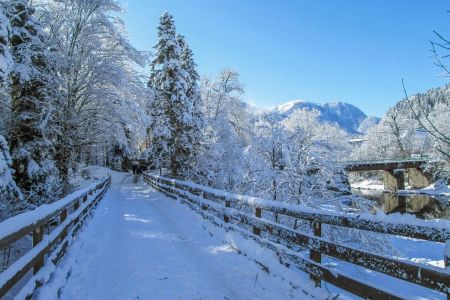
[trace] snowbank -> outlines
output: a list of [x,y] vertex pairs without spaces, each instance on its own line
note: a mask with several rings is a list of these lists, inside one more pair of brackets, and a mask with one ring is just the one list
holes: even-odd
[[144,175],[169,182],[173,185],[177,184],[189,188],[190,190],[194,190],[206,192],[221,198],[221,200],[234,202],[235,201],[241,204],[245,204],[251,206],[257,206],[263,209],[266,208],[276,208],[280,210],[289,210],[290,212],[299,213],[315,214],[330,217],[342,217],[355,219],[363,221],[376,222],[381,222],[386,225],[412,226],[421,227],[423,232],[427,231],[427,229],[448,232],[450,228],[450,220],[441,220],[437,219],[431,220],[426,220],[420,219],[413,215],[396,213],[388,215],[378,210],[376,214],[366,213],[360,213],[356,214],[328,211],[316,209],[303,205],[297,205],[278,202],[276,201],[263,199],[255,197],[230,193],[197,184],[190,182],[168,178],[157,175],[149,174]]
[[106,178],[102,180],[94,182],[86,187],[76,191],[69,195],[51,204],[46,204],[42,205],[31,211],[25,212],[23,213],[8,219],[0,223],[0,240],[18,231],[19,229],[36,224],[40,220],[52,215],[57,211],[62,209],[72,202],[76,199],[88,195],[89,191],[93,190],[97,185],[106,180]]
[[[376,281],[376,286],[380,285],[391,293],[400,292],[410,298],[411,295],[418,295],[418,298],[422,298],[439,299],[440,293],[423,288],[414,284],[403,281],[393,277],[368,270],[363,267],[331,258],[332,259],[324,259],[331,264],[324,263],[335,271],[349,276],[373,286]],[[215,224],[220,224],[226,228],[233,227],[234,231],[228,231],[224,241],[230,244],[232,248],[240,251],[265,263],[268,268],[277,270],[277,265],[268,263],[271,261],[270,257],[275,255],[265,248],[261,251],[259,245],[251,240],[239,235],[240,231],[239,228],[235,228],[232,223],[222,224],[221,218],[212,217]],[[421,258],[416,259],[407,257],[390,257],[395,259],[409,261],[409,265],[419,268],[440,271],[441,264],[441,260],[435,259],[428,259],[425,261]],[[390,216],[380,213],[369,217],[373,220],[380,220],[384,222],[387,219],[394,223],[400,224],[407,223],[417,224],[418,223],[428,223],[428,221],[419,220],[413,216],[407,216],[396,214]],[[201,195],[196,196],[191,194],[188,196],[197,203],[200,208],[207,204],[207,212],[216,210],[220,216],[220,212],[226,212],[230,217],[232,208],[226,208],[220,204],[203,199]],[[164,178],[169,184],[162,183],[158,185],[169,188],[170,185],[177,185],[175,195],[181,197],[175,197],[181,199],[190,192],[187,188],[185,191],[178,189],[186,182]],[[196,188],[210,192],[215,190],[190,183],[185,184],[193,189]],[[249,196],[247,200],[253,200],[253,203],[269,203],[273,201],[260,199]],[[218,191],[217,195],[224,196],[223,200],[231,199],[226,197],[239,196],[224,192]],[[449,228],[450,223],[439,221],[438,223],[444,231]],[[402,246],[408,247],[406,242],[414,239],[402,238]],[[418,241],[423,246],[433,242]],[[339,292],[337,288],[332,288],[332,293]],[[283,247],[277,245],[274,247],[280,251]],[[199,213],[203,213],[202,209],[198,208]],[[241,196],[245,200],[248,196]],[[283,226],[277,224],[278,229]],[[442,255],[442,246],[439,254]],[[424,267],[424,263],[430,266]],[[282,207],[286,204],[280,204]],[[434,243],[437,244],[444,245],[441,243]],[[422,247],[423,249],[430,249]]]
[[384,190],[384,186],[381,182],[373,180],[368,179],[359,182],[351,183],[351,188],[356,189],[375,190]]
[[421,194],[433,196],[437,196],[448,197],[449,202],[450,200],[450,186],[446,185],[446,180],[439,180],[425,188],[416,190],[399,190],[398,193],[403,195],[412,194]]

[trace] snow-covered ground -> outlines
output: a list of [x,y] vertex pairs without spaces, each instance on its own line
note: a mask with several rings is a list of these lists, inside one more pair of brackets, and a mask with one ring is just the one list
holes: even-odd
[[[234,232],[225,232],[221,227],[216,227],[185,205],[161,194],[142,181],[141,177],[112,171],[101,167],[90,167],[92,178],[101,178],[111,172],[113,184],[90,220],[77,237],[49,282],[38,290],[36,299],[228,299],[324,299],[340,295],[335,299],[354,299],[350,294],[323,282],[323,289],[313,287],[308,275],[294,269],[285,268],[270,250],[266,249]],[[323,264],[334,265],[341,272],[410,299],[442,299],[443,295],[421,287],[347,263],[324,257]],[[390,244],[397,258],[442,267],[444,248],[442,244],[397,237],[390,237]],[[395,218],[404,223],[414,216],[400,215]],[[271,271],[266,273],[265,266]]]
[[85,187],[105,177],[109,174],[116,177],[116,179],[120,179],[125,173],[116,172],[108,168],[103,167],[94,165],[89,166],[82,166],[80,172],[70,180],[71,185],[77,190]]
[[[250,241],[245,241],[210,224],[185,205],[164,196],[147,185],[139,178],[123,173],[112,172],[113,184],[91,219],[72,245],[62,263],[48,284],[41,288],[37,296],[38,299],[56,299],[60,288],[61,299],[247,299],[286,299],[291,298],[302,299],[314,297],[324,300],[329,294],[323,289],[314,288],[308,278],[280,265],[274,255]],[[246,256],[236,253],[241,244],[246,249],[253,249],[251,255]],[[253,259],[259,259],[270,268],[270,273],[265,272]],[[100,177],[104,171],[99,167],[95,172]]]
[[[367,240],[372,246],[369,247],[371,252],[419,264],[424,264],[440,268],[444,268],[444,244],[416,239],[387,235],[387,240]],[[406,299],[444,299],[446,296],[441,293],[380,273],[349,263],[332,258],[322,256],[322,263],[329,266],[333,266],[336,270],[368,284],[373,285],[400,297]],[[369,213],[359,214],[359,218],[377,221],[383,221],[398,224],[405,224],[427,226],[432,226],[438,228],[449,228],[450,221],[444,220],[423,220],[418,218],[411,214],[392,213],[388,215],[380,211],[374,215]],[[206,187],[189,182],[174,180],[172,181],[191,187],[198,188],[216,195],[228,198],[238,197],[240,201],[245,202],[257,203],[261,206],[268,205],[274,205],[278,207],[284,207],[292,210],[307,211],[312,209],[310,208],[298,205],[283,204],[263,199],[242,195],[238,195]],[[353,296],[344,291],[326,283],[324,283],[325,288],[334,295],[342,293],[347,297],[353,299]],[[306,257],[310,254],[307,250],[299,252]],[[383,249],[373,250],[379,247],[378,243],[383,243]],[[331,214],[336,213],[332,211],[327,212]],[[363,245],[356,245],[357,248]]]
[[351,183],[351,188],[356,189],[376,190],[384,190],[384,185],[378,181],[369,179],[368,179],[366,180],[365,180],[358,182]]
[[398,191],[399,194],[422,194],[426,195],[435,196],[447,197],[450,202],[450,186],[447,185],[444,180],[440,180],[436,182],[425,188],[421,189],[413,190],[409,189],[403,190]]
[[[408,195],[406,194],[422,194],[426,195],[435,196],[450,197],[450,186],[446,185],[443,181],[438,181],[434,183],[427,187],[422,189],[417,189],[413,190],[408,187],[404,190],[398,190],[398,194]],[[370,179],[360,181],[351,183],[351,188],[355,189],[383,191],[384,187],[383,183],[379,181]]]

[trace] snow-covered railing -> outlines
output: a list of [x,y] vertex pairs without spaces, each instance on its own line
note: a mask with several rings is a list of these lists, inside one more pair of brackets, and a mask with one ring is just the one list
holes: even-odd
[[[37,287],[45,283],[55,266],[61,259],[74,236],[82,225],[84,220],[96,206],[108,189],[112,178],[108,177],[75,192],[51,204],[40,206],[34,210],[23,213],[8,219],[0,223],[0,245],[1,249],[13,247],[14,243],[29,236],[32,240],[32,248],[0,274],[0,299],[4,296],[20,282],[20,289],[17,293],[24,299],[31,295]],[[22,279],[32,271],[31,278]]]
[[[339,273],[334,269],[321,264],[322,255],[343,261],[416,284],[448,295],[450,287],[450,273],[447,269],[402,260],[365,251],[330,241],[322,237],[322,224],[326,224],[341,227],[426,240],[441,243],[450,240],[450,221],[427,221],[405,216],[404,218],[366,214],[356,214],[352,215],[336,212],[327,212],[303,206],[292,206],[269,200],[229,193],[188,182],[167,178],[151,174],[144,174],[144,180],[157,189],[173,197],[179,197],[186,200],[188,204],[209,219],[219,217],[227,227],[239,231],[246,236],[275,251],[281,259],[295,264],[299,269],[310,274],[312,279],[319,283],[323,280],[361,297],[374,299],[385,298],[400,298],[391,291],[385,291],[372,284],[362,282],[356,278]],[[269,212],[277,216],[282,215],[306,221],[311,224],[312,234],[293,229],[264,217],[263,213]],[[309,249],[310,257],[305,257],[297,252],[286,249],[282,245],[288,245]],[[262,233],[276,237],[276,242],[265,238]]]
[[428,161],[430,159],[426,156],[423,156],[419,157],[409,157],[397,159],[388,159],[368,160],[350,160],[345,162],[345,163],[350,165],[354,165],[365,164],[363,165],[372,164],[386,164],[395,163],[400,164],[404,163],[413,162],[423,163]]
[[425,157],[410,157],[412,158],[393,159],[371,160],[349,161],[345,162],[347,171],[360,171],[381,170],[396,169],[417,168],[427,163],[429,158]]

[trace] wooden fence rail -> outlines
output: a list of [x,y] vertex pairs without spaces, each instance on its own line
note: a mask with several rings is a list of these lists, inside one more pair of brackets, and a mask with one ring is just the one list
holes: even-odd
[[[310,274],[311,278],[320,286],[321,279],[363,298],[379,299],[383,298],[394,299],[400,298],[394,293],[384,290],[340,273],[321,264],[323,255],[359,266],[443,293],[449,300],[450,278],[450,273],[447,269],[420,264],[372,253],[330,241],[322,237],[322,224],[367,231],[426,240],[441,243],[450,240],[450,228],[442,226],[435,222],[417,221],[407,224],[401,224],[397,222],[382,221],[368,214],[358,215],[350,215],[342,213],[324,212],[304,207],[295,208],[272,201],[233,194],[182,181],[144,173],[144,180],[154,187],[170,196],[183,198],[191,205],[199,208],[198,212],[213,215],[223,220],[225,225],[240,232],[261,244],[268,247],[277,252],[278,256],[293,263],[301,270]],[[301,232],[263,217],[263,211],[309,221],[312,229],[312,233]],[[280,250],[280,240],[284,244],[293,245],[309,250],[311,256],[307,257],[294,251],[287,252]],[[277,243],[262,236],[263,232],[276,238]],[[243,211],[243,206],[253,209],[253,215]]]
[[[20,281],[23,287],[19,292],[22,298],[30,297],[36,288],[43,284],[45,276],[39,276],[39,272],[43,266],[51,262],[54,266],[60,261],[72,239],[76,234],[86,218],[101,200],[111,184],[111,177],[109,176],[99,182],[91,185],[49,205],[42,205],[32,211],[26,212],[6,220],[0,224],[0,249],[13,247],[16,242],[31,235],[32,241],[32,248],[0,274],[0,298],[4,297]],[[25,275],[32,271],[32,275],[24,285],[22,281]],[[48,233],[44,235],[46,228]]]

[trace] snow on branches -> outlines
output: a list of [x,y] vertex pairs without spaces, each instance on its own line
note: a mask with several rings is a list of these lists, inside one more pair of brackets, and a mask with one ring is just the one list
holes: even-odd
[[195,69],[195,64],[192,57],[192,53],[183,37],[177,35],[174,21],[172,16],[166,12],[160,19],[160,24],[158,28],[158,42],[155,47],[156,52],[151,65],[150,81],[148,85],[154,90],[155,96],[150,109],[151,122],[149,130],[151,143],[150,148],[150,157],[154,166],[159,168],[166,167],[170,169],[172,176],[187,176],[195,153],[195,145],[198,145],[201,125],[200,124],[201,117],[198,104],[198,89],[197,85],[198,75]]
[[11,30],[10,26],[9,21],[5,14],[6,8],[5,4],[0,4],[0,85],[1,87],[6,80],[12,67],[12,60],[11,55],[9,51],[8,42]]
[[48,138],[45,126],[49,101],[49,71],[47,61],[47,53],[45,43],[45,35],[41,25],[34,17],[34,9],[27,0],[17,0],[11,2],[6,12],[11,24],[10,44],[12,57],[14,64],[11,74],[11,106],[12,120],[10,136],[10,144],[12,152],[13,166],[16,171],[16,181],[28,197],[30,203],[38,205],[54,197],[57,192],[58,180],[58,172],[55,167],[52,158],[53,148],[52,141]]
[[9,147],[4,137],[0,135],[0,212],[0,220],[3,220],[5,218],[18,213],[24,208],[23,196],[21,192],[17,186],[13,178],[14,171],[12,168],[12,160],[9,151]]

